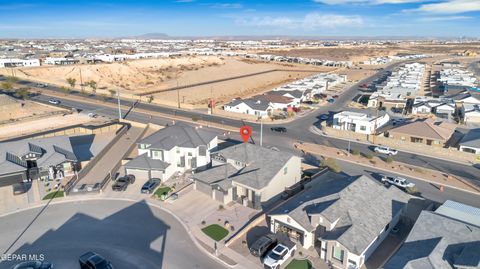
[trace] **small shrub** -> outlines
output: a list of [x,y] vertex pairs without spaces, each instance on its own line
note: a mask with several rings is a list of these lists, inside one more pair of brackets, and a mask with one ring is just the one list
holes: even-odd
[[369,162],[374,165],[376,164],[376,161],[374,160],[370,160]]
[[242,240],[241,244],[242,243],[244,245],[248,244],[247,243],[246,240]]
[[355,149],[352,149],[351,152],[352,155],[359,155],[360,154],[359,150]]
[[204,220],[202,220],[201,224],[204,225],[206,224],[206,221]]
[[342,172],[341,171],[341,166],[337,163],[335,159],[331,158],[328,158],[322,161],[322,166],[328,167],[331,170],[336,173]]
[[219,211],[224,210],[224,206],[223,205],[219,205],[218,208]]
[[230,229],[232,232],[236,230],[235,229],[233,225],[229,227],[231,228]]
[[221,219],[219,217],[217,221],[220,222],[221,222]]
[[371,153],[367,153],[366,155],[365,153],[365,158],[369,159],[369,160],[373,159],[373,155]]
[[392,163],[393,162],[393,158],[389,156],[390,157],[386,157],[384,161],[387,163]]
[[297,253],[301,256],[303,256],[303,252],[301,251],[300,251]]
[[192,116],[192,121],[196,122],[199,121],[199,117],[197,116]]

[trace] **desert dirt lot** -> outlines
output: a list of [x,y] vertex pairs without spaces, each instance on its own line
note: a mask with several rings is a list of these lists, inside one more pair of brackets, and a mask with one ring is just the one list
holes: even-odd
[[367,60],[370,57],[374,57],[394,55],[401,53],[410,54],[452,54],[464,52],[466,50],[472,50],[477,51],[480,44],[476,43],[460,44],[449,44],[445,45],[431,44],[413,44],[391,44],[373,45],[351,46],[338,46],[315,48],[308,48],[285,50],[267,51],[262,54],[273,54],[277,55],[315,58],[327,60],[346,61],[351,61],[355,62]]
[[26,100],[18,100],[11,98],[8,99],[12,101],[9,105],[8,109],[1,109],[0,118],[0,123],[5,123],[5,121],[24,120],[33,117],[38,117],[50,115],[58,112],[63,111],[63,109],[38,103]]
[[[206,106],[208,99],[212,97],[219,103],[226,102],[236,97],[246,97],[267,91],[282,84],[317,73],[335,71],[334,67],[321,67],[293,64],[268,63],[237,58],[210,56],[185,57],[169,59],[149,59],[107,64],[64,66],[45,66],[33,68],[23,68],[18,70],[17,75],[24,78],[67,87],[66,78],[75,78],[77,83],[75,88],[79,89],[81,71],[83,83],[93,80],[97,83],[97,94],[108,94],[108,89],[120,89],[123,95],[130,97],[134,94],[152,95],[155,103],[161,103],[169,105],[176,105],[179,97],[182,104],[194,106]],[[178,91],[168,91],[168,89],[178,86],[185,86],[200,83],[207,83],[202,85],[192,86]],[[213,80],[229,79],[221,82],[209,83]],[[242,78],[228,79],[239,76],[247,76]],[[91,90],[87,85],[85,91]],[[251,75],[262,71],[262,74]]]

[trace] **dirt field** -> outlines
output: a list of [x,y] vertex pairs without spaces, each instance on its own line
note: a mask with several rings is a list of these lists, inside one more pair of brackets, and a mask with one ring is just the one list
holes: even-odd
[[62,111],[63,109],[53,107],[41,104],[35,102],[11,99],[9,99],[13,101],[9,105],[9,109],[2,109],[0,115],[0,123],[4,123],[6,121],[10,121],[23,119],[27,119],[30,117],[40,117],[43,115],[47,115],[51,114],[55,112]]
[[339,46],[316,48],[268,51],[261,53],[264,54],[271,54],[287,56],[291,56],[312,58],[343,61],[349,60],[355,62],[364,61],[371,57],[387,56],[405,53],[408,54],[451,54],[464,52],[466,50],[479,51],[480,44],[476,43],[460,44],[449,44],[445,45],[429,44],[425,42],[420,44],[395,44],[352,46]]

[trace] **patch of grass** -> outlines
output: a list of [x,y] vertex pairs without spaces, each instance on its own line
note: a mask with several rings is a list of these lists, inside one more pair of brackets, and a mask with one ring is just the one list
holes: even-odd
[[387,157],[383,160],[387,163],[392,163],[394,159],[392,158],[394,157],[389,157],[391,156]]
[[311,262],[308,260],[302,260],[294,259],[287,265],[285,269],[311,269],[312,267]]
[[342,172],[341,171],[341,166],[337,163],[335,159],[331,158],[328,158],[322,161],[322,166],[328,167],[331,170],[336,173]]
[[219,241],[226,237],[228,234],[229,233],[228,230],[217,224],[212,224],[202,229],[203,232],[207,235],[214,240],[218,242]]
[[352,149],[351,152],[352,155],[359,155],[360,154],[359,150],[355,149]]
[[156,190],[154,194],[155,194],[155,196],[159,197],[163,194],[168,194],[168,193],[171,189],[170,187],[166,186],[162,186],[160,187]]
[[373,155],[371,153],[367,153],[363,156],[366,158],[370,160],[373,159]]
[[56,192],[51,192],[44,196],[43,200],[49,200],[51,199],[64,197],[64,192],[62,191],[54,191]]

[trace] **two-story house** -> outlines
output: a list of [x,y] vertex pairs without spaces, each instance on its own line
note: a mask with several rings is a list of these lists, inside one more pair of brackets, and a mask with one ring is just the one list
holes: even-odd
[[319,254],[321,259],[330,262],[336,268],[360,268],[399,220],[402,213],[409,199],[409,195],[395,187],[387,188],[381,184],[365,176],[355,177],[341,176],[333,174],[315,179],[307,185],[305,191],[289,200],[268,215],[270,230],[274,233],[284,233],[307,249],[315,248]]
[[126,174],[132,174],[139,178],[159,178],[163,181],[168,179],[176,172],[182,173],[188,170],[196,171],[206,169],[211,164],[210,152],[217,148],[217,135],[212,131],[205,128],[197,128],[182,124],[176,124],[160,130],[143,139],[137,143],[138,151],[138,156],[124,165]]

